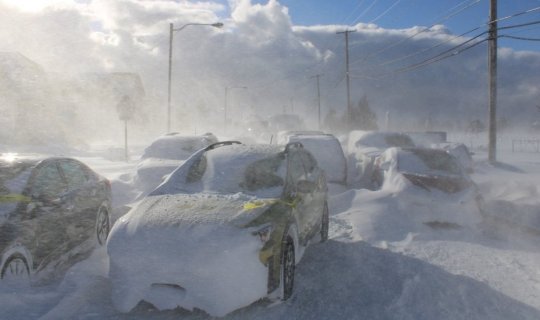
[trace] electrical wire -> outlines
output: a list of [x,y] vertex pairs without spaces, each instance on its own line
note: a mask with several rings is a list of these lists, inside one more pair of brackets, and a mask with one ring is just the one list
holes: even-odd
[[[391,44],[367,55],[361,59],[351,62],[351,65],[364,62],[370,58],[384,52],[401,44],[408,41],[413,38],[420,34],[429,30],[436,25],[440,24],[468,9],[480,2],[482,0],[474,0],[468,4],[464,7],[455,12],[451,12],[451,11],[466,3],[471,1],[471,0],[466,0],[455,6],[449,10],[450,13],[426,28],[424,28],[417,32],[401,40]],[[480,28],[479,26],[476,30]]]
[[391,6],[378,16],[369,22],[369,23],[373,23],[381,18],[385,15],[397,5],[402,1],[400,0],[396,0]]

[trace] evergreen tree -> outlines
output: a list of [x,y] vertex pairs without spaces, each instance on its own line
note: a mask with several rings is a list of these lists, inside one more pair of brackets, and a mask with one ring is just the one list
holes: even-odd
[[[376,115],[371,109],[366,95],[363,95],[356,107],[353,107],[351,111],[350,126],[351,130],[357,129],[362,130],[378,130],[377,119]],[[348,123],[345,120],[344,123]]]

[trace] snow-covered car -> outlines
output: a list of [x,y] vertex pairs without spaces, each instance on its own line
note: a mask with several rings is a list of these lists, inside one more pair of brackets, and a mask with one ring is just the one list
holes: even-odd
[[345,156],[341,145],[339,141],[334,135],[325,133],[318,131],[294,131],[290,132],[286,132],[278,136],[280,143],[284,144],[292,142],[299,142],[314,156],[317,161],[319,166],[325,171],[326,177],[328,183],[335,183],[343,185],[346,185],[347,181],[347,160]]
[[462,165],[467,171],[469,173],[474,173],[474,162],[472,156],[472,154],[466,146],[462,143],[450,142],[446,142],[448,143],[443,143],[431,144],[430,147],[444,150],[458,159]]
[[349,156],[348,163],[349,172],[348,175],[350,180],[349,184],[356,187],[372,189],[376,187],[373,183],[373,168],[374,160],[383,152],[387,149],[393,147],[415,147],[413,140],[407,134],[398,132],[388,132],[366,131],[356,130],[349,133],[347,145],[347,152]]
[[118,310],[127,313],[143,299],[160,309],[172,309],[179,306],[188,309],[199,308],[214,316],[221,316],[264,297],[285,300],[293,294],[295,266],[300,260],[306,247],[315,240],[324,241],[328,236],[328,222],[327,188],[324,174],[310,153],[299,143],[291,143],[286,146],[266,145],[246,145],[229,141],[215,144],[197,152],[171,174],[164,182],[117,222],[112,229],[107,245],[113,302]]
[[110,223],[109,218],[111,198],[110,182],[96,173],[80,161],[69,158],[56,158],[37,156],[28,156],[0,158],[0,266],[2,283],[21,284],[35,284],[61,277],[67,268],[88,255],[97,244],[104,245],[109,232]]
[[186,136],[175,133],[170,133],[160,137],[154,141],[145,149],[140,161],[137,166],[137,174],[136,179],[144,194],[152,190],[159,185],[163,181],[165,176],[171,173],[196,151],[206,147],[218,141],[214,134],[208,133],[198,136]]
[[377,183],[381,188],[390,190],[399,196],[401,203],[425,224],[434,227],[446,227],[473,226],[481,221],[483,205],[483,200],[477,186],[456,158],[444,150],[427,148],[394,148],[386,149],[375,161],[374,177]]

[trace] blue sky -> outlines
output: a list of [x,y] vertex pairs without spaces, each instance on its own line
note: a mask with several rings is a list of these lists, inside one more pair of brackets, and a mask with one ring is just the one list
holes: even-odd
[[[281,4],[289,8],[289,13],[294,24],[299,25],[334,24],[354,24],[360,22],[366,23],[372,22],[384,28],[408,28],[416,25],[429,26],[438,23],[446,25],[453,34],[460,34],[487,23],[489,15],[489,0],[339,0],[335,1],[325,0],[278,0]],[[540,7],[540,0],[498,0],[498,16],[501,18],[534,8]],[[500,45],[520,50],[525,49],[529,50],[540,51],[540,42],[508,39],[500,39]],[[522,37],[540,38],[540,25],[508,30],[503,34]],[[519,24],[534,21],[540,21],[540,10],[531,13],[502,21],[499,26]],[[252,3],[266,3],[266,0],[252,0]]]

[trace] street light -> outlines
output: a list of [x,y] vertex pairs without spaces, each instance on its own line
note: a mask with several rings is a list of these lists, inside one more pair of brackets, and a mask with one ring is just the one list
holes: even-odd
[[219,22],[210,24],[206,23],[191,23],[185,24],[178,28],[174,28],[173,23],[170,23],[169,44],[169,53],[168,76],[168,95],[167,116],[167,133],[170,132],[171,122],[171,97],[172,63],[172,47],[173,33],[176,31],[180,31],[189,26],[209,26],[217,28],[223,27],[223,23]]
[[225,89],[224,108],[224,130],[226,133],[227,127],[227,115],[228,97],[228,93],[229,89],[247,89],[247,87],[245,86],[226,86]]

